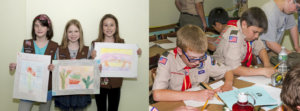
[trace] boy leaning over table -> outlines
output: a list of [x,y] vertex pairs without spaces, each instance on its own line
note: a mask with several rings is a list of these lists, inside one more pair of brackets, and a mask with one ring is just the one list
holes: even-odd
[[[233,76],[232,71],[229,71],[224,65],[217,62],[210,56],[206,54],[207,48],[207,39],[204,32],[197,26],[193,25],[186,25],[180,29],[177,33],[177,47],[173,50],[166,52],[160,57],[157,70],[157,74],[153,86],[153,97],[155,101],[175,101],[188,100],[205,101],[208,99],[212,99],[214,95],[217,91],[223,91],[232,90],[232,84]],[[215,79],[219,79],[224,77],[225,74],[225,81],[224,85],[219,88],[214,90],[204,89],[197,91],[185,91],[191,88],[199,86],[200,82],[209,83],[209,76]]]

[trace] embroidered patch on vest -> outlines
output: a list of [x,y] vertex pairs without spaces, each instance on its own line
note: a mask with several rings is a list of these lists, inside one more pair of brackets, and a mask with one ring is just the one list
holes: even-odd
[[168,59],[164,57],[160,57],[159,62],[160,63],[165,65],[166,64]]
[[229,42],[233,43],[237,43],[237,37],[235,36],[229,36]]
[[26,40],[25,44],[28,46],[31,46],[31,41],[27,40]]
[[205,73],[205,70],[200,70],[199,72],[198,70],[198,75]]

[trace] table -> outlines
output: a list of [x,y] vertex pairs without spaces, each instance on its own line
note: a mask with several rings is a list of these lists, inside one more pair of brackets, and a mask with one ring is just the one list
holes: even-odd
[[[180,102],[158,102],[154,104],[151,105],[155,107],[160,111],[173,111],[180,107],[185,106],[184,102],[182,101],[178,101]],[[237,88],[241,88],[248,87],[254,85],[254,83],[248,82],[241,80],[235,78],[233,81],[233,86]],[[206,108],[209,111],[223,111],[223,105],[209,104],[208,104]],[[202,108],[203,107],[198,107],[196,108],[200,111]],[[275,109],[271,110],[272,111],[276,111],[276,107]],[[257,109],[259,109],[259,107],[254,107]],[[263,111],[263,109],[259,110],[262,111]]]

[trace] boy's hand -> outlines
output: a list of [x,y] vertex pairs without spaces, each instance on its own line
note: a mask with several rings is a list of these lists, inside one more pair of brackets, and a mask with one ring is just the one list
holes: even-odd
[[269,68],[263,68],[263,75],[266,77],[270,78],[272,75],[273,74],[278,71],[276,71],[276,70],[271,67],[267,67]]
[[96,50],[93,50],[91,54],[92,59],[94,59],[96,56]]
[[12,71],[16,69],[16,65],[18,64],[14,63],[10,63],[9,66],[9,70]]
[[209,99],[212,99],[215,93],[215,91],[214,90],[204,89],[206,90],[195,91],[190,95],[193,96],[194,100],[199,101],[205,101]]
[[142,50],[140,48],[137,50],[137,54],[140,55],[142,54]]
[[222,92],[233,90],[232,85],[226,84],[225,84],[220,87]]
[[53,70],[55,66],[52,64],[51,63],[48,67],[49,72],[50,71],[54,71]]

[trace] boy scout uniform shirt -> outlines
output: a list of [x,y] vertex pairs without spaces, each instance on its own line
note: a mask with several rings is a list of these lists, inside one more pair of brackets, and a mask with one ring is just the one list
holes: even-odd
[[195,5],[196,5],[196,3],[202,2],[205,0],[177,0],[175,1],[179,1],[181,5],[181,12],[184,12],[195,15],[198,15]]
[[[241,26],[240,23],[240,19],[237,23],[237,26],[230,26],[226,32],[222,35],[224,37],[223,38],[217,48],[216,51],[213,56],[217,61],[224,64],[232,69],[234,69],[242,65],[241,64],[241,63],[244,59],[246,55],[247,51],[247,44],[245,40],[245,36],[242,32]],[[252,53],[255,55],[259,55],[259,52],[263,49],[265,49],[265,47],[262,41],[258,38],[258,39],[253,41],[251,46],[252,48]],[[253,59],[256,59],[254,56]]]
[[[180,91],[182,87],[183,81],[185,77],[185,71],[184,67],[186,67],[186,65],[177,53],[176,58],[174,53],[172,49],[172,51],[168,51],[167,54],[165,53],[162,55],[158,64],[157,72],[153,86],[153,90],[164,89],[168,89],[173,90]],[[223,77],[224,77],[225,72],[229,69],[222,64],[217,63],[209,56],[207,56],[207,60],[201,63],[195,68],[189,69],[189,73],[188,74],[190,78],[192,86],[192,87],[196,87],[202,82],[208,83],[209,81],[209,77],[213,77],[215,79],[219,79]]]

